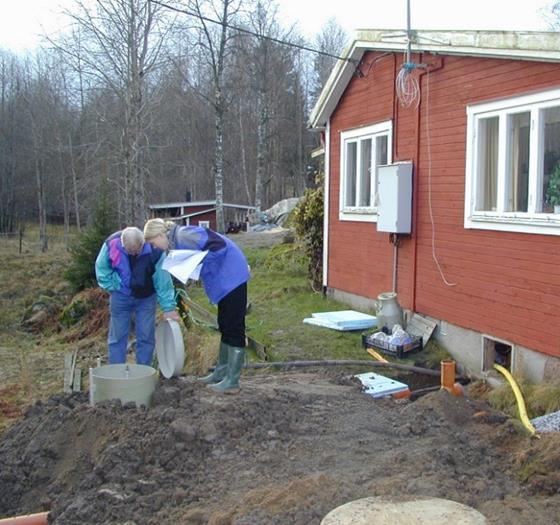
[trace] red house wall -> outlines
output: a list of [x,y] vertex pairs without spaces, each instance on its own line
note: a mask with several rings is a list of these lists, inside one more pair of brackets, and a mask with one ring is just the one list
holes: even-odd
[[[422,98],[418,108],[402,109],[394,97],[394,80],[403,57],[390,54],[377,60],[364,77],[352,79],[331,118],[330,151],[329,244],[328,286],[362,296],[374,298],[381,292],[391,290],[393,253],[388,233],[377,233],[375,223],[339,221],[339,189],[340,132],[391,119],[393,123],[393,161],[413,160],[414,167],[413,234],[402,238],[399,253],[397,288],[400,303],[406,308],[441,319],[462,327],[486,333],[548,354],[560,356],[560,237],[556,236],[464,229],[464,211],[467,105],[503,97],[560,86],[560,67],[556,64],[468,57],[444,57],[418,56],[416,60],[434,64],[434,69],[420,78]],[[437,256],[445,277],[454,287],[444,283],[432,256],[432,230],[428,201],[430,178]],[[372,59],[381,55],[369,52],[364,58],[362,71],[366,72]],[[426,125],[429,117],[430,151]]]
[[[199,221],[210,221],[210,225],[209,228],[213,230],[217,230],[216,214],[215,210],[211,210],[211,211],[190,217],[190,225],[194,226],[198,226]],[[184,214],[197,213],[201,211],[201,206],[184,206]]]

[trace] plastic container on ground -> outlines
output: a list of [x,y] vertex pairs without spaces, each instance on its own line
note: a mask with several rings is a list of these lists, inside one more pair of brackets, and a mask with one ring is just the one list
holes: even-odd
[[393,292],[384,292],[379,295],[377,299],[377,310],[376,314],[377,318],[377,328],[381,330],[386,327],[390,332],[393,326],[397,324],[404,327],[403,320],[403,312],[397,300],[397,294]]
[[373,334],[364,334],[362,337],[362,344],[364,348],[371,348],[379,351],[387,355],[399,358],[404,358],[411,354],[421,351],[423,347],[423,341],[421,336],[412,336],[412,340],[410,343],[399,345],[393,344],[388,342],[373,338]]
[[118,399],[123,403],[134,402],[137,406],[144,405],[149,408],[154,390],[158,381],[158,375],[156,370],[150,366],[135,364],[112,364],[89,369],[90,379],[90,404],[94,405],[105,400]]

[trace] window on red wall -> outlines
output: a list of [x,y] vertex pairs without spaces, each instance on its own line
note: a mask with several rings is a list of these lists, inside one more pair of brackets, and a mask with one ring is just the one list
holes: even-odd
[[553,90],[469,106],[467,110],[467,154],[465,200],[465,227],[474,228],[560,235],[560,181],[560,90]]
[[391,162],[391,148],[392,126],[391,120],[380,123],[347,131],[341,132],[340,197],[340,219],[354,221],[377,221],[377,198],[376,191],[378,167]]

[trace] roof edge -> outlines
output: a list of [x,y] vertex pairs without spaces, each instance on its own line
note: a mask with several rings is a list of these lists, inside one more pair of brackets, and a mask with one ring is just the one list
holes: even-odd
[[[474,56],[506,59],[529,60],[551,62],[560,62],[560,32],[519,31],[473,31],[414,30],[411,48],[412,52],[428,52],[436,54]],[[403,30],[383,29],[360,29],[355,32],[354,39],[342,53],[342,59],[337,61],[310,115],[308,124],[311,129],[320,129],[324,128],[342,95],[355,70],[355,61],[359,61],[366,51],[405,52],[407,48],[406,34]]]

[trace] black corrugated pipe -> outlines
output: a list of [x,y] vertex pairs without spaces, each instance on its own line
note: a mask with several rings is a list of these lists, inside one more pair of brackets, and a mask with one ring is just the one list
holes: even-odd
[[310,367],[333,366],[365,366],[375,368],[389,368],[393,369],[438,377],[441,375],[439,370],[428,369],[426,368],[390,362],[384,362],[365,360],[309,360],[305,361],[287,361],[255,363],[248,363],[243,368],[252,369],[275,368],[289,368]]

